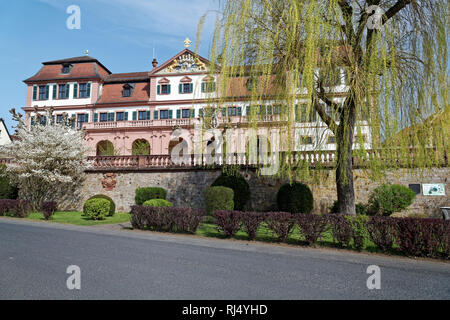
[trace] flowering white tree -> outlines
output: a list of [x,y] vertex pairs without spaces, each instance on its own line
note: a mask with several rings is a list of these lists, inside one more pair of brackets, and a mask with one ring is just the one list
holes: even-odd
[[17,114],[13,108],[11,112],[14,120],[18,122],[17,131],[17,139],[10,144],[2,147],[1,152],[12,159],[11,163],[7,169],[7,173],[11,180],[16,183],[19,189],[19,198],[31,201],[34,210],[40,210],[43,201],[55,200],[59,202],[60,198],[75,192],[80,185],[84,178],[84,172],[90,165],[87,160],[87,149],[83,143],[84,133],[80,130],[75,130],[70,127],[74,119],[68,119],[67,114],[64,114],[62,123],[58,124],[53,121],[52,108],[46,108],[46,116],[36,113],[34,124],[29,128],[25,125],[21,114]]

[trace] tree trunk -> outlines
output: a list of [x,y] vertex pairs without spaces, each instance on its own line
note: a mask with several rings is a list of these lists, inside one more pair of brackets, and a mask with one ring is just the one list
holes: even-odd
[[340,116],[340,122],[338,127],[336,140],[337,144],[337,155],[336,178],[338,205],[339,213],[355,215],[356,214],[355,205],[355,198],[353,180],[352,147],[353,146],[355,123],[355,105],[352,98],[351,101],[345,104],[344,110]]

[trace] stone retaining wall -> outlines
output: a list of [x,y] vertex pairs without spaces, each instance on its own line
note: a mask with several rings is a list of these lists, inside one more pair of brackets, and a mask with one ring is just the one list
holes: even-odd
[[[118,211],[129,211],[130,206],[134,204],[135,189],[139,187],[152,186],[159,186],[168,190],[168,200],[173,202],[175,206],[203,208],[203,192],[220,174],[220,169],[208,170],[161,170],[156,171],[143,171],[89,172],[77,198],[65,201],[64,209],[81,210],[84,203],[90,196],[97,194],[106,194],[114,200]],[[408,209],[408,213],[418,213],[433,216],[440,216],[439,206],[450,206],[450,168],[436,168],[425,172],[402,170],[398,170],[394,172],[387,172],[384,179],[374,181],[367,172],[361,169],[354,170],[354,181],[356,202],[366,202],[371,191],[384,181],[406,185],[424,183],[445,183],[447,196],[425,196],[421,194],[417,195],[414,204]],[[276,209],[276,194],[279,188],[285,181],[276,178],[259,176],[253,171],[241,172],[249,183],[252,195],[248,209],[267,211]],[[322,170],[315,180],[307,182],[313,192],[315,201],[314,212],[326,213],[336,198],[335,176],[333,170]]]

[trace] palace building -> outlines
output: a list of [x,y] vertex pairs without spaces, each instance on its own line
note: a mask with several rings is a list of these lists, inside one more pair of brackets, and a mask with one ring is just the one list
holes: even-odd
[[[214,107],[219,109],[216,128],[233,128],[232,136],[226,152],[245,153],[250,142],[247,132],[249,127],[249,80],[244,76],[235,79],[233,99],[220,99],[221,105],[215,107],[213,101],[218,101],[220,74],[210,74],[209,61],[191,51],[187,40],[184,50],[159,66],[154,58],[152,70],[132,73],[113,73],[98,60],[87,55],[73,58],[44,62],[40,70],[33,76],[23,81],[27,84],[27,100],[24,108],[26,121],[30,127],[34,124],[36,112],[43,114],[46,107],[53,107],[53,121],[62,122],[64,112],[76,120],[73,124],[74,128],[84,130],[86,143],[90,148],[90,156],[130,156],[134,155],[169,156],[173,147],[183,139],[173,137],[174,129],[182,128],[194,135],[194,129],[202,126],[206,113]],[[296,118],[291,134],[292,150],[303,151],[332,151],[336,149],[334,137],[324,124],[318,121],[318,116],[313,113],[307,117]],[[280,105],[268,99],[257,106],[258,122],[257,137],[266,136],[269,141],[268,145],[270,149],[276,148],[287,149],[286,142],[283,136],[289,136],[285,131],[287,127],[280,113]],[[342,76],[334,86],[335,102],[342,103],[346,97],[345,74],[342,70]],[[367,126],[363,124],[361,130],[366,149],[370,149],[370,133]],[[205,149],[212,139],[212,136],[201,138],[201,146]],[[298,98],[298,108],[305,107],[300,98]],[[192,152],[194,147],[190,141],[189,146]],[[47,121],[42,116],[41,121]]]

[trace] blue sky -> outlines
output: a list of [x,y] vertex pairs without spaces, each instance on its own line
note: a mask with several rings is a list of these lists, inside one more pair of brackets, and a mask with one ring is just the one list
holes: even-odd
[[[154,47],[157,60],[162,63],[184,49],[183,40],[188,36],[195,44],[198,23],[203,14],[208,13],[204,26],[199,51],[201,55],[208,57],[210,43],[219,4],[217,0],[55,0],[16,0],[12,1],[0,1],[0,93],[1,97],[0,117],[4,119],[11,134],[15,131],[11,128],[14,124],[8,111],[12,107],[19,109],[25,105],[26,95],[26,86],[22,81],[36,73],[45,61],[82,56],[88,48],[90,56],[95,57],[114,73],[152,70],[151,64]],[[81,10],[81,30],[70,30],[65,26],[69,14],[65,12],[70,5],[78,5]]]

